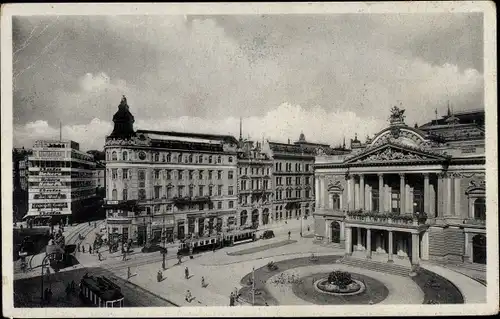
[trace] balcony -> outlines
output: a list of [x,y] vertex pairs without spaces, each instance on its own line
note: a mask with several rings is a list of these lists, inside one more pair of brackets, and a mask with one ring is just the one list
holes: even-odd
[[486,222],[486,220],[484,219],[465,219],[464,218],[463,223],[467,225],[480,226],[485,226]]
[[211,201],[210,196],[198,196],[192,197],[188,196],[180,197],[182,196],[179,196],[175,197],[171,200],[176,204],[181,204],[200,203],[207,203]]
[[376,212],[365,211],[361,210],[355,211],[347,211],[347,221],[359,221],[365,223],[376,224],[380,224],[397,225],[418,227],[419,226],[426,225],[427,218],[426,214],[414,215],[400,215],[396,213]]

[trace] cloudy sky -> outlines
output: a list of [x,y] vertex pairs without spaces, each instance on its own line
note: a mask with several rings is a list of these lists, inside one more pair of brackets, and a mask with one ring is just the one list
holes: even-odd
[[440,14],[244,15],[208,16],[47,16],[15,17],[13,21],[14,146],[32,147],[33,140],[43,138],[58,138],[61,120],[63,137],[78,141],[83,149],[103,148],[105,138],[112,130],[112,118],[123,94],[127,96],[130,108],[136,119],[135,128],[203,132],[239,135],[239,117],[243,117],[244,135],[259,140],[263,138],[279,141],[296,140],[302,130],[309,141],[338,145],[345,135],[348,141],[356,132],[363,140],[386,126],[391,106],[401,104],[406,110],[407,124],[422,123],[435,118],[435,110],[444,115],[448,100],[455,110],[483,108],[483,29],[482,14]]

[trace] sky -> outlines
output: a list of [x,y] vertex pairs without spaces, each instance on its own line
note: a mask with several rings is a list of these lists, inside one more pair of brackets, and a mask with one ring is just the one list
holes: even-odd
[[435,111],[444,116],[449,103],[454,110],[484,109],[483,50],[483,18],[481,13],[427,13],[423,14],[368,14],[161,16],[34,16],[13,18],[13,89],[14,147],[31,147],[36,139],[58,139],[61,122],[63,139],[76,140],[84,150],[101,149],[113,126],[112,120],[122,96],[126,95],[137,129],[182,131],[239,135],[239,119],[243,117],[243,134],[253,140],[296,141],[302,131],[308,141],[339,145],[344,137],[349,141],[356,134],[363,141],[387,126],[391,106],[404,107],[407,125],[422,124],[435,118]]

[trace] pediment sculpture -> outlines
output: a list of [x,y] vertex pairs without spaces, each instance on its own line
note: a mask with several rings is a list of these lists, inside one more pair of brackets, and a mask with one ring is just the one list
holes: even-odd
[[386,148],[385,150],[379,153],[373,154],[367,157],[359,159],[359,160],[355,162],[366,162],[383,161],[406,160],[421,160],[426,158],[419,155],[411,153],[404,153],[400,151],[390,148]]
[[476,181],[472,180],[469,183],[468,188],[467,186],[466,193],[467,193],[473,190],[480,189],[481,189],[485,190],[486,186],[486,181],[484,180],[480,181]]
[[396,106],[394,106],[391,110],[391,114],[389,118],[391,124],[392,123],[404,123],[405,114],[404,116],[405,109],[401,109]]
[[339,180],[335,180],[337,181],[331,181],[328,185],[328,190],[336,190],[343,191],[344,188]]

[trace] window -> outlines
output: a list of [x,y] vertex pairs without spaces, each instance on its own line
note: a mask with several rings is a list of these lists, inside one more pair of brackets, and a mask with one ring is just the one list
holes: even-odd
[[241,190],[246,190],[246,180],[242,180],[241,183]]
[[218,202],[217,203],[217,209],[222,209],[222,202],[220,201]]
[[112,160],[115,161],[117,160],[117,153],[118,152],[114,151],[112,153]]
[[486,220],[486,205],[485,198],[481,197],[474,200],[474,219],[479,220]]
[[309,190],[305,190],[305,197],[308,198],[310,197],[310,191]]
[[209,163],[212,164],[212,156],[209,156]]
[[264,180],[263,183],[263,187],[265,190],[269,189],[269,182],[268,180]]
[[154,170],[154,177],[156,180],[160,179],[160,170]]
[[234,172],[232,171],[228,171],[228,179],[231,180],[233,179],[233,176]]
[[203,155],[199,155],[198,159],[198,163],[203,163]]
[[204,196],[204,187],[203,185],[199,185],[198,188],[198,195],[200,196]]
[[220,180],[222,179],[222,171],[218,170],[220,171],[217,171],[217,179]]
[[296,185],[300,185],[301,183],[301,178],[300,177],[296,177],[295,185],[296,183]]
[[291,185],[292,183],[292,178],[290,177],[286,177],[286,185]]
[[296,190],[296,198],[300,198],[301,196],[301,191],[300,190]]
[[213,177],[213,171],[211,170],[209,170],[209,177],[208,177],[210,181]]
[[161,186],[155,186],[154,189],[154,197],[155,199],[159,199],[160,197]]
[[183,171],[182,170],[178,170],[178,180],[182,180],[183,178]]
[[193,155],[189,155],[189,163],[193,163]]
[[222,163],[221,156],[218,156],[217,158],[217,162],[218,164]]
[[129,174],[129,169],[124,168],[122,171],[123,173],[123,177],[121,177],[125,180],[126,180],[130,179]]
[[112,169],[112,178],[113,180],[117,179],[117,174],[118,176],[117,172],[117,169]]
[[203,172],[201,169],[198,173],[198,178],[199,180],[203,180]]
[[190,170],[189,173],[189,178],[191,181],[194,177],[194,170]]
[[279,171],[279,163],[275,163],[275,167],[276,165],[275,170],[278,171]]
[[190,185],[189,188],[189,196],[192,197],[194,196],[194,186]]
[[310,164],[306,164],[305,169],[306,171],[310,171]]
[[139,189],[138,194],[138,198],[139,200],[143,200],[146,199],[146,193],[145,189]]
[[213,202],[209,202],[209,208],[210,210],[214,209],[214,205]]
[[234,207],[234,202],[233,201],[229,201],[228,204],[228,206],[230,209]]
[[180,197],[184,196],[184,186],[180,185],[178,187],[178,196]]
[[167,187],[167,199],[173,198],[172,197],[172,188],[174,187]]
[[165,154],[162,153],[162,162],[166,162]]
[[128,189],[124,188],[126,189],[123,189],[122,194],[123,201],[124,200],[128,200]]
[[233,162],[233,160],[232,156],[229,156],[228,158],[228,162],[231,163]]
[[218,185],[217,188],[217,194],[218,196],[222,196],[222,185]]
[[181,152],[178,156],[178,163],[181,163],[182,161],[182,154]]
[[233,195],[233,186],[228,186],[228,195]]
[[118,190],[114,189],[112,191],[112,200],[117,200],[117,191]]
[[123,161],[127,161],[128,159],[128,155],[127,151],[124,151],[122,154]]
[[172,178],[171,174],[171,170],[166,170],[166,178],[167,180],[171,180]]
[[154,157],[154,161],[157,162],[159,162],[159,153],[155,153]]
[[242,169],[240,166],[239,171],[239,175],[242,175]]
[[145,172],[144,170],[140,170],[138,173],[139,185],[139,187],[145,187]]
[[310,178],[311,177],[307,176],[305,178],[305,183],[306,185],[310,185]]
[[209,196],[213,196],[213,186],[210,185],[209,188]]
[[168,153],[166,157],[166,161],[169,162],[173,161],[172,160],[172,158],[171,153]]
[[248,175],[248,169],[249,168],[245,167],[245,175]]

